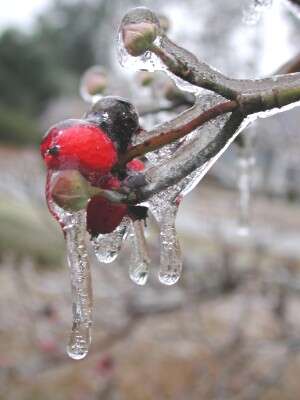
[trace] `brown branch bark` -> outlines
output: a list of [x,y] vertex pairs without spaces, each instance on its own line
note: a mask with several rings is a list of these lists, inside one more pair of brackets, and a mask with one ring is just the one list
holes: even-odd
[[235,101],[225,101],[227,102],[220,103],[204,112],[192,120],[175,128],[172,130],[163,132],[156,136],[152,137],[140,144],[132,147],[120,160],[116,168],[120,168],[126,164],[126,163],[134,158],[142,156],[147,153],[156,150],[181,138],[182,138],[191,132],[205,123],[225,113],[231,112],[238,107],[238,103]]

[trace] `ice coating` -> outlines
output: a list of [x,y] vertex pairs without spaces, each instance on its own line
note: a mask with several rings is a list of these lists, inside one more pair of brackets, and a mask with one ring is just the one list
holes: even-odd
[[131,247],[131,254],[129,264],[129,275],[131,280],[138,285],[142,286],[146,284],[148,277],[149,273],[149,269],[150,259],[148,253],[145,236],[144,235],[144,221],[140,220],[131,221],[130,233],[129,234],[129,239]]
[[[196,95],[202,92],[202,88],[214,91],[228,98],[235,98],[239,93],[248,94],[255,94],[264,91],[271,91],[279,87],[286,88],[295,85],[295,76],[284,75],[280,75],[269,78],[251,80],[249,79],[233,79],[224,75],[209,65],[199,60],[191,53],[172,42],[160,29],[159,34],[151,47],[141,55],[135,57],[129,55],[124,47],[122,36],[122,29],[127,20],[132,21],[136,16],[138,9],[139,22],[149,20],[149,14],[153,20],[156,18],[154,13],[148,9],[144,8],[138,8],[130,11],[124,18],[120,28],[118,41],[119,57],[120,62],[123,66],[137,70],[143,69],[148,71],[161,70],[165,71],[173,80],[178,87],[182,90],[190,92]],[[256,8],[260,9],[264,6],[270,5],[270,0],[256,0]]]
[[107,234],[100,234],[96,237],[91,239],[91,241],[95,254],[97,258],[100,263],[111,263],[116,260],[120,252],[123,241],[126,239],[128,232],[130,221],[128,217],[124,217],[122,221],[118,227],[112,232]]
[[252,25],[256,24],[259,20],[261,16],[264,11],[272,6],[273,0],[250,0],[250,3],[244,11],[243,16],[243,21],[248,24]]
[[91,341],[92,310],[93,306],[91,274],[86,244],[86,210],[75,212],[67,212],[55,204],[51,199],[51,193],[48,192],[51,185],[50,181],[54,174],[48,172],[46,190],[48,207],[50,211],[59,222],[64,232],[67,251],[67,258],[69,267],[71,283],[72,311],[72,328],[67,348],[67,352],[70,357],[76,360],[80,360],[87,355]]
[[124,29],[133,26],[137,26],[142,23],[149,24],[149,26],[153,26],[157,31],[157,35],[154,44],[159,45],[161,38],[161,30],[158,18],[156,16],[152,11],[145,7],[138,7],[129,11],[123,18],[121,22],[118,34],[117,45],[118,58],[121,65],[127,68],[137,70],[147,70],[149,71],[164,70],[165,67],[158,57],[148,49],[143,54],[136,56],[129,54],[124,45]]
[[[149,207],[160,227],[160,265],[159,278],[162,283],[169,285],[176,283],[180,277],[182,269],[182,259],[180,246],[176,231],[175,223],[180,199],[194,189],[203,176],[203,166],[201,166],[176,184],[153,196],[149,202]],[[155,165],[164,164],[167,160],[171,160],[173,156],[180,152],[184,152],[185,146],[192,141],[196,141],[198,145],[203,147],[209,143],[222,128],[228,119],[229,115],[224,115],[219,117],[196,130],[180,141],[163,147],[162,149],[146,154],[146,157]],[[198,114],[220,102],[223,99],[217,95],[200,95],[196,97],[194,109],[191,113],[190,117],[194,117],[194,112]],[[165,123],[163,129],[173,127],[174,121]],[[175,167],[180,169],[180,163]]]
[[99,100],[103,97],[103,93],[107,87],[108,79],[107,73],[103,67],[98,65],[96,65],[89,68],[83,75],[80,81],[79,91],[81,96],[84,101],[88,103],[93,104]]

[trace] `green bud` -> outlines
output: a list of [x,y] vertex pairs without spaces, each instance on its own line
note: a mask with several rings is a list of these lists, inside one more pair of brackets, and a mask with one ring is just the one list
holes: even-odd
[[156,24],[147,21],[143,22],[128,24],[124,25],[122,29],[122,34],[124,46],[128,53],[134,57],[139,56],[143,54],[150,49],[152,45],[158,34],[158,28]]
[[81,210],[85,208],[90,197],[90,190],[91,186],[81,174],[76,170],[64,170],[58,172],[54,177],[51,184],[51,195],[54,202],[62,208],[69,211],[77,211]]

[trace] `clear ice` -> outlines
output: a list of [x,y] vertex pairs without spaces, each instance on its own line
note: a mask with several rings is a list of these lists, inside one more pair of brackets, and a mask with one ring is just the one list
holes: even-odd
[[152,197],[149,202],[150,210],[158,223],[160,228],[160,263],[158,275],[160,282],[166,285],[173,285],[179,280],[182,270],[182,259],[180,246],[175,225],[179,202],[177,196],[178,190],[172,188],[157,194]]
[[96,237],[91,239],[91,241],[95,254],[97,258],[100,263],[111,263],[116,260],[121,249],[122,243],[126,239],[128,232],[130,221],[128,217],[124,217],[122,221],[118,227],[112,232],[107,234],[100,234]]
[[70,357],[76,360],[80,360],[87,355],[91,341],[92,312],[93,302],[90,265],[89,264],[86,242],[86,211],[70,212],[66,211],[55,204],[51,199],[50,188],[51,184],[50,180],[52,175],[49,172],[46,192],[48,204],[51,213],[56,217],[64,232],[67,250],[67,258],[69,267],[71,283],[72,311],[72,327],[67,348],[67,352]]
[[131,280],[138,285],[142,286],[146,284],[148,278],[149,272],[149,268],[150,260],[144,234],[144,221],[140,220],[134,220],[136,221],[131,221],[129,237],[131,248],[131,255],[129,263],[129,275]]

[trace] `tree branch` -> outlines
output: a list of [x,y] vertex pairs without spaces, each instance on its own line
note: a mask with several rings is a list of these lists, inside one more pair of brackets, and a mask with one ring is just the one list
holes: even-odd
[[[235,101],[225,101],[227,102],[220,103],[197,116],[192,120],[186,122],[170,130],[163,131],[156,136],[151,137],[142,143],[132,147],[124,156],[120,158],[119,162],[116,168],[120,168],[121,167],[134,158],[142,156],[147,153],[161,148],[166,145],[171,143],[185,136],[200,126],[220,115],[233,111],[238,107],[238,103]],[[151,130],[148,135],[152,136],[152,135]]]
[[160,46],[153,45],[150,50],[163,62],[170,72],[187,82],[199,87],[210,90],[221,95],[226,98],[235,100],[241,93],[258,93],[263,91],[270,90],[276,87],[288,87],[295,84],[300,77],[300,73],[293,75],[281,75],[277,77],[276,82],[272,77],[268,78],[253,80],[244,80],[228,78],[207,64],[198,60],[196,57],[186,50],[175,44],[163,33]]

